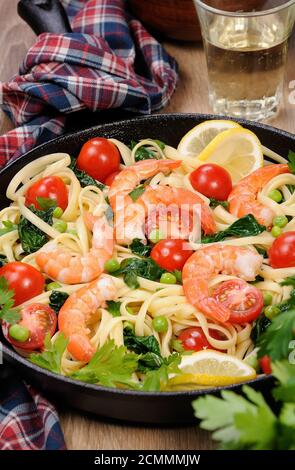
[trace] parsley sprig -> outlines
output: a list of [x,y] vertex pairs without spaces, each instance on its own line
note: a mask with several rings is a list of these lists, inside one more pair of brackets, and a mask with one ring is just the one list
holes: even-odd
[[12,324],[17,323],[20,319],[20,315],[18,309],[14,307],[14,290],[10,289],[7,281],[2,275],[0,278],[0,319]]

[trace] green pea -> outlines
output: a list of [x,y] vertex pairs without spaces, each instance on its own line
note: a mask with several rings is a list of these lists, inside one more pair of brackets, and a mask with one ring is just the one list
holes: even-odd
[[134,315],[135,313],[132,307],[128,306],[127,305],[126,309],[129,314]]
[[164,234],[159,230],[157,229],[153,230],[152,230],[149,236],[150,241],[155,244],[159,242],[161,240],[165,238]]
[[271,231],[272,236],[276,238],[280,236],[282,234],[282,230],[281,228],[277,226],[273,226],[272,230]]
[[243,360],[245,361],[244,362],[251,367],[256,370],[258,370],[259,365],[258,360],[255,354],[253,354]]
[[272,304],[273,297],[271,293],[267,291],[266,290],[263,294],[264,302],[264,306],[268,306]]
[[168,328],[168,321],[166,317],[164,316],[157,316],[159,317],[155,317],[152,321],[152,325],[155,331],[159,333],[163,333],[167,332]]
[[51,282],[46,285],[46,291],[50,291],[58,289],[62,287],[60,283],[53,281],[55,282]]
[[177,283],[178,281],[181,285],[182,283],[182,272],[179,270],[175,270],[173,273],[175,276],[177,280]]
[[63,212],[62,208],[58,207],[56,207],[53,212],[53,217],[57,218],[61,218],[62,214],[63,216]]
[[10,326],[9,330],[9,334],[11,337],[12,338],[20,342],[24,342],[27,341],[30,336],[30,332],[27,328],[22,326],[18,324],[13,324],[15,325]]
[[74,229],[70,229],[69,228],[68,233],[74,236],[78,236],[78,234],[76,230]]
[[266,317],[270,320],[271,320],[275,317],[280,314],[280,309],[278,307],[271,305],[264,309],[264,313]]
[[284,215],[282,216],[278,216],[273,219],[273,225],[278,227],[283,228],[288,224],[288,218]]
[[160,282],[166,284],[176,284],[177,282],[177,280],[174,274],[166,272],[161,275]]
[[283,196],[280,190],[274,189],[268,195],[269,198],[278,203],[282,202]]
[[107,261],[106,262],[104,266],[105,271],[112,273],[116,271],[120,268],[120,263],[115,259],[111,259]]
[[58,231],[62,233],[64,233],[67,229],[67,224],[66,222],[62,220],[60,220],[56,221],[53,225],[53,229],[54,228]]

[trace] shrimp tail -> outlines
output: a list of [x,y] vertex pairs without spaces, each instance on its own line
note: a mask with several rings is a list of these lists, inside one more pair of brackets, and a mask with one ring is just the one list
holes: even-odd
[[70,354],[78,360],[82,362],[89,362],[94,354],[95,353],[95,349],[92,345],[89,339],[85,336],[81,334],[72,334],[69,339],[68,343],[67,348]]

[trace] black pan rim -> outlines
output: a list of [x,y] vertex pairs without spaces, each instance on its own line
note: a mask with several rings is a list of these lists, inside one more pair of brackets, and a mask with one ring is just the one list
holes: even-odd
[[[266,383],[270,383],[273,379],[272,375],[268,376],[262,375],[252,380],[224,387],[214,387],[206,389],[185,391],[153,392],[137,391],[126,389],[119,389],[81,382],[62,375],[56,374],[48,370],[42,368],[32,363],[9,347],[2,343],[3,351],[3,357],[10,362],[22,365],[51,379],[68,384],[76,388],[87,390],[94,392],[107,392],[108,394],[126,396],[143,397],[173,397],[194,398],[205,394],[215,394],[224,390],[230,390],[234,391],[244,385],[253,385],[261,382]],[[233,120],[245,126],[258,128],[275,133],[280,136],[294,140],[294,135],[288,132],[263,123],[258,123],[248,120],[232,118],[212,114],[192,113],[175,113],[167,114],[163,113],[154,115],[136,117],[128,120],[128,123],[135,124],[139,121],[144,122],[169,120],[174,121],[190,119],[209,120],[217,119],[222,120]],[[23,157],[28,156],[33,152],[45,150],[48,145],[57,142],[76,136],[77,137],[93,130],[98,131],[102,129],[106,131],[116,126],[127,122],[123,120],[119,120],[114,122],[103,124],[99,124],[77,132],[64,134],[39,145],[7,164],[6,167],[0,170],[0,176],[20,161]]]

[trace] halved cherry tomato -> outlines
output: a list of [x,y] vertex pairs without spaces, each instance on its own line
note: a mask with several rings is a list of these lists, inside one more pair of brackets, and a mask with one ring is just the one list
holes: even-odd
[[117,175],[120,174],[121,171],[116,171],[114,172],[107,177],[105,181],[105,184],[110,187],[114,181]]
[[82,170],[95,179],[103,183],[105,183],[107,177],[119,170],[120,160],[120,153],[115,145],[107,139],[103,138],[94,138],[84,144],[77,159],[77,167]]
[[271,360],[269,356],[268,355],[264,355],[259,361],[260,368],[262,369],[263,373],[269,375],[272,373]]
[[68,202],[68,195],[67,188],[65,184],[61,178],[57,176],[49,176],[41,179],[32,184],[28,189],[26,193],[25,202],[26,206],[33,205],[35,206],[35,208],[40,210],[41,208],[37,200],[37,197],[44,198],[48,198],[56,201],[57,206],[64,210],[67,208]]
[[10,289],[14,289],[14,305],[16,306],[42,293],[44,289],[45,280],[42,274],[36,269],[32,266],[26,263],[14,261],[7,264],[0,268],[0,275],[5,277],[9,285]]
[[227,199],[232,189],[232,182],[230,174],[222,167],[216,164],[205,164],[201,166],[194,171],[190,175],[190,181],[194,189],[203,194],[207,197],[222,201]]
[[43,349],[45,337],[48,332],[52,338],[56,330],[57,324],[57,315],[49,306],[37,303],[34,303],[30,305],[22,307],[20,313],[21,319],[18,324],[28,329],[30,333],[29,337],[25,342],[21,342],[14,339],[9,335],[9,326],[4,321],[3,328],[3,333],[7,340],[14,346],[20,349],[29,350]]
[[181,270],[189,257],[193,254],[193,250],[189,248],[188,242],[182,240],[176,239],[166,239],[158,242],[153,248],[151,252],[151,258],[162,268],[168,271]]
[[[182,345],[185,350],[190,350],[199,351],[205,349],[214,349],[210,344],[207,339],[201,327],[193,327],[185,329],[181,332],[177,339],[181,341]],[[216,330],[210,329],[209,331],[211,336],[217,340],[221,340],[222,336]]]
[[263,300],[263,296],[260,290],[242,280],[231,280],[223,282],[222,284],[213,291],[213,297],[224,306],[231,310],[231,315],[229,321],[233,323],[241,324],[254,321],[258,317],[262,310],[264,302]]
[[270,264],[272,268],[280,268],[295,267],[295,231],[290,231],[285,233],[284,233],[277,238],[273,243],[269,251],[269,258]]

